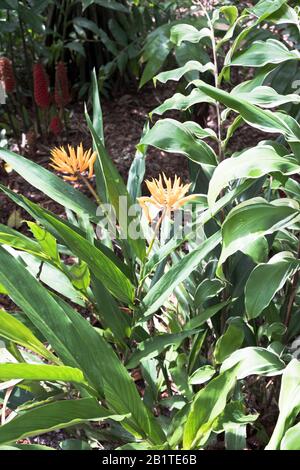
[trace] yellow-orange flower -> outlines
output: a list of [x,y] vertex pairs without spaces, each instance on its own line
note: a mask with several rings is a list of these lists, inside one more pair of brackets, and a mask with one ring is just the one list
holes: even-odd
[[71,181],[76,181],[80,175],[88,171],[88,177],[91,178],[94,173],[94,165],[96,158],[96,152],[92,153],[91,149],[84,151],[81,143],[76,149],[68,144],[68,153],[64,147],[56,147],[53,149],[51,151],[52,158],[51,159],[52,163],[50,165],[56,170],[63,173],[63,179]]
[[180,177],[175,176],[173,184],[170,177],[169,180],[164,173],[162,178],[161,174],[158,179],[152,179],[152,181],[146,180],[146,184],[152,197],[141,197],[137,199],[150,223],[156,216],[158,212],[163,211],[169,217],[171,212],[176,210],[183,206],[187,202],[198,196],[194,194],[192,195],[186,196],[191,184],[182,184]]

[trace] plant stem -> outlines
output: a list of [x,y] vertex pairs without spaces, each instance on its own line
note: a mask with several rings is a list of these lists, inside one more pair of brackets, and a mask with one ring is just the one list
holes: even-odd
[[159,229],[164,218],[166,213],[166,210],[164,209],[156,225],[153,236],[150,242],[149,247],[146,254],[146,258],[148,258],[151,251],[153,247],[154,242],[158,233]]
[[[215,88],[219,89],[219,76],[217,56],[216,40],[214,31],[214,27],[211,20],[209,15],[206,9],[201,2],[194,1],[195,4],[200,6],[203,12],[207,19],[208,25],[211,32],[212,51],[213,55],[214,72],[214,76]],[[221,117],[220,104],[217,100],[216,103],[217,124],[218,130],[218,146],[219,162],[223,161],[224,157],[222,143],[222,137],[221,128],[222,126],[221,121]]]
[[80,174],[79,178],[86,186],[95,199],[97,203],[100,207],[101,204],[101,201],[98,195],[86,177]]

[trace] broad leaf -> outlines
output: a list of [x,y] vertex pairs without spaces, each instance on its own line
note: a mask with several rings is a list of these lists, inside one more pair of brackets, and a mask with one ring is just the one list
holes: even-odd
[[275,295],[285,284],[287,280],[296,270],[300,268],[300,261],[295,258],[291,252],[283,252],[275,255],[266,263],[260,264],[254,268],[249,277],[245,287],[245,303],[247,315],[249,319],[255,318],[268,306]]
[[12,420],[0,427],[0,444],[5,444],[29,437],[46,433],[57,429],[61,429],[90,421],[102,421],[106,419],[114,419],[118,421],[122,420],[124,416],[115,415],[99,405],[95,399],[87,398],[77,400],[63,400],[37,407],[27,411],[19,415]]
[[226,405],[228,395],[230,394],[236,382],[236,369],[235,367],[222,373],[197,393],[192,403],[190,411],[184,428],[183,445],[185,449],[192,449],[206,442],[211,432],[215,420],[223,411]]
[[271,438],[265,450],[276,450],[280,448],[280,442],[288,428],[293,424],[300,410],[300,362],[294,358],[286,368],[282,376],[282,380],[279,398],[279,416]]
[[139,145],[150,145],[165,151],[167,152],[181,154],[187,157],[193,161],[200,164],[214,166],[216,165],[216,157],[214,152],[210,146],[201,140],[196,139],[183,123],[180,122],[173,119],[165,119],[163,120],[159,120],[142,139]]
[[18,379],[42,381],[59,381],[68,382],[85,383],[84,374],[78,369],[67,366],[58,366],[34,364],[22,363],[0,363],[0,381],[6,381],[14,379]]
[[242,349],[241,349],[234,352],[224,361],[221,367],[221,372],[228,370],[237,365],[236,373],[238,379],[242,379],[250,375],[257,375],[272,376],[281,374],[286,364],[280,359],[278,355],[262,347],[247,347]]
[[291,60],[300,60],[300,53],[296,50],[290,51],[283,43],[273,39],[269,39],[266,41],[256,41],[248,48],[244,51],[237,55],[233,58],[230,65],[239,66],[257,67],[261,67],[265,65],[270,63],[275,64],[279,64],[286,61]]
[[300,166],[292,156],[287,156],[283,157],[276,152],[275,148],[265,145],[259,145],[243,152],[236,157],[230,158],[222,161],[215,170],[209,184],[208,197],[209,206],[212,208],[220,192],[231,182],[243,178],[259,178],[269,173],[276,172],[283,174],[297,174],[300,170]]

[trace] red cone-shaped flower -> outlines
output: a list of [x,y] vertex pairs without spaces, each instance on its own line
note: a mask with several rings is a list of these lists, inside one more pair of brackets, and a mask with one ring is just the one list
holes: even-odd
[[55,135],[57,135],[61,133],[63,127],[60,119],[58,116],[54,116],[51,120],[49,128],[51,132]]
[[49,90],[49,79],[44,67],[41,63],[36,63],[33,68],[34,92],[34,96],[36,104],[41,108],[45,108],[49,107],[51,100]]
[[16,83],[15,79],[12,65],[11,61],[7,58],[5,57],[1,57],[0,60],[0,80],[4,86],[6,93],[10,93],[15,89]]
[[55,100],[56,104],[60,107],[64,107],[65,106],[70,102],[71,98],[69,90],[69,86],[67,74],[67,70],[65,65],[63,62],[59,62],[56,66],[55,85]]

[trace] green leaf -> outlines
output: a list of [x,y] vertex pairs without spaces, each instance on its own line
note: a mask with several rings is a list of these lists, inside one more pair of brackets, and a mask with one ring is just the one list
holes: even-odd
[[211,31],[207,28],[203,28],[199,30],[193,26],[188,24],[179,24],[172,27],[171,32],[171,41],[179,47],[183,41],[187,41],[193,43],[199,43],[202,39],[207,38],[211,38]]
[[186,96],[180,93],[175,93],[172,97],[165,100],[162,104],[157,107],[150,113],[150,118],[154,114],[162,115],[167,111],[174,109],[181,111],[185,111],[195,104],[202,103],[215,103],[215,99],[208,97],[206,93],[202,92],[195,87],[190,94]]
[[272,112],[268,110],[263,110],[253,105],[242,99],[236,98],[231,94],[206,84],[199,80],[194,82],[198,88],[209,96],[219,101],[229,108],[239,113],[246,122],[254,127],[267,132],[283,134],[288,141],[294,142],[300,140],[300,127],[296,120],[289,116],[279,113]]
[[0,363],[0,381],[8,381],[14,379],[18,379],[44,381],[57,381],[81,383],[85,383],[84,375],[80,369],[67,366],[59,366],[45,365],[22,363]]
[[[140,146],[136,151],[134,158],[132,162],[128,173],[127,188],[129,194],[132,200],[132,201],[136,201],[138,196],[140,198],[142,191],[141,189],[146,169],[146,165],[145,163],[147,150],[147,146]],[[148,120],[143,129],[142,138],[149,130],[149,125]]]
[[225,301],[211,306],[207,308],[202,312],[194,317],[185,324],[184,329],[192,329],[200,327],[216,314],[224,307],[228,305],[229,301]]
[[114,299],[108,291],[99,280],[93,277],[92,280],[92,290],[95,297],[96,303],[96,313],[100,318],[102,324],[103,322],[104,327],[109,328],[119,342],[124,345],[124,339],[130,336],[131,328],[131,323],[129,315],[125,313],[120,309],[118,305]]
[[[239,251],[249,256],[255,261],[261,261],[261,257],[266,255],[268,250],[267,245],[263,246],[257,245],[265,235],[273,233],[294,223],[296,216],[299,216],[299,210],[287,205],[278,205],[275,200],[271,203],[266,202],[263,198],[253,198],[240,204],[230,211],[222,227],[223,242],[221,255],[218,264],[218,275],[222,276],[222,272],[221,267],[228,257]],[[262,246],[264,251],[261,251]]]
[[247,347],[242,349],[241,349],[234,352],[224,361],[221,367],[221,372],[228,370],[237,365],[236,373],[238,379],[242,379],[250,375],[254,375],[273,376],[281,374],[286,364],[280,359],[278,355],[264,348],[258,347]]
[[148,35],[146,43],[143,50],[143,58],[147,63],[142,75],[139,86],[139,88],[143,87],[147,82],[153,78],[162,67],[170,52],[172,48],[172,44],[169,39],[168,31],[169,25],[166,25],[168,28],[159,28],[153,32]]
[[51,234],[35,223],[28,221],[27,223],[31,231],[42,250],[49,258],[56,262],[60,262],[57,245],[56,239]]
[[204,258],[219,244],[221,239],[220,232],[218,232],[202,243],[200,247],[196,249],[187,255],[161,277],[157,283],[152,287],[142,301],[141,307],[139,309],[139,314],[143,321],[153,315],[163,304],[168,298],[176,287],[190,275]]
[[198,330],[194,331],[193,330],[189,331],[183,331],[179,333],[175,334],[161,334],[150,338],[140,343],[129,359],[127,364],[127,368],[130,369],[137,367],[140,362],[145,359],[150,359],[157,356],[167,347],[173,345],[177,347],[181,344],[183,340],[199,332]]
[[35,255],[41,258],[47,259],[47,254],[43,253],[41,248],[39,244],[33,240],[29,238],[23,234],[7,226],[0,224],[0,243],[10,246],[18,250],[22,250]]
[[294,422],[300,410],[300,362],[294,358],[288,365],[284,371],[282,376],[282,380],[279,398],[279,416],[274,430],[268,445],[266,446],[266,450],[276,450],[280,448],[280,442],[287,430]]
[[197,288],[195,293],[194,300],[194,304],[196,308],[200,307],[202,305],[209,299],[217,296],[220,291],[223,290],[224,286],[222,282],[220,280],[216,279],[204,279]]
[[19,415],[12,420],[0,427],[0,444],[4,444],[17,441],[26,438],[43,434],[57,429],[61,429],[76,425],[90,421],[101,421],[108,419],[122,420],[125,416],[119,416],[115,415],[99,405],[95,399],[87,398],[83,398],[85,399],[56,401],[56,402],[37,407]]
[[277,11],[280,8],[288,1],[286,0],[260,0],[255,6],[248,10],[252,13],[252,14],[259,18],[260,22],[266,19],[270,15]]
[[216,372],[215,368],[209,365],[206,365],[201,367],[192,373],[189,378],[188,381],[190,385],[199,385],[204,383],[211,379],[215,374]]
[[244,339],[244,334],[243,330],[239,327],[232,323],[228,327],[225,333],[217,340],[214,351],[214,356],[217,363],[221,363],[231,354],[242,346]]
[[[93,114],[93,125],[95,132],[99,138],[104,147],[105,145],[104,133],[103,122],[103,116],[100,98],[98,87],[98,83],[95,69],[93,69],[92,74],[92,92]],[[107,202],[107,198],[106,191],[105,181],[99,160],[97,159],[94,166],[95,173],[96,179],[97,192],[99,195],[102,202]],[[95,152],[97,149],[94,141],[93,148]]]
[[138,226],[136,217],[128,215],[128,209],[131,207],[132,203],[125,184],[106,151],[102,143],[100,138],[97,134],[86,111],[86,118],[90,132],[91,132],[95,146],[97,150],[98,159],[106,185],[107,196],[114,209],[120,225],[122,240],[127,241],[134,252],[141,260],[144,258],[146,251],[144,236],[134,237],[130,237],[130,227],[132,223]]
[[281,441],[280,446],[280,450],[300,450],[300,423],[299,423],[287,430]]
[[[26,197],[17,194],[6,187],[0,184],[0,190],[7,195],[10,199],[21,207],[40,223],[62,243],[64,242],[56,228],[52,225],[44,215],[49,215],[53,218],[62,223],[68,228],[83,237],[86,237],[86,232],[66,220],[62,219],[36,204],[30,201]],[[119,268],[127,277],[131,276],[128,266],[124,264],[114,252],[98,240],[96,238],[94,241],[95,246]]]
[[249,277],[245,287],[245,303],[247,315],[249,319],[255,318],[268,306],[275,295],[285,284],[287,280],[296,270],[300,268],[300,260],[297,260],[291,252],[281,252],[272,257],[268,262],[260,264],[254,268]]
[[182,123],[173,119],[164,119],[158,121],[142,139],[139,145],[150,145],[170,153],[182,154],[197,163],[206,165],[215,166],[216,164],[216,156],[211,147],[201,140],[196,139],[187,127]]
[[3,310],[0,310],[0,336],[6,339],[22,346],[36,353],[52,362],[57,363],[58,361],[57,357],[52,354],[34,335],[27,327],[13,316]]
[[[140,398],[134,383],[126,370],[112,349],[95,329],[78,313],[58,297],[54,297],[33,277],[25,270],[23,266],[4,250],[0,246],[0,281],[6,288],[10,297],[23,311],[44,336],[65,364],[82,370],[87,380],[97,390],[99,395],[104,395],[107,403],[119,414],[126,414],[131,413],[132,418],[126,422],[131,431],[144,435],[144,433],[155,443],[164,441],[163,433],[149,414]],[[17,277],[19,284],[14,283]]]
[[212,209],[217,197],[221,192],[230,182],[244,178],[259,178],[269,173],[276,172],[289,175],[298,173],[300,170],[300,166],[292,156],[280,156],[273,147],[259,144],[259,145],[243,152],[236,157],[225,159],[217,166],[209,183],[208,198],[208,202],[211,209]]
[[246,90],[243,83],[241,86],[236,86],[230,93],[237,98],[245,100],[254,105],[259,106],[263,108],[272,108],[280,106],[287,103],[291,103],[296,104],[300,102],[300,96],[296,94],[288,94],[282,95],[278,93],[273,88],[266,86],[258,86],[251,90]]
[[41,166],[17,154],[1,148],[0,151],[0,159],[2,159],[8,164],[29,183],[58,203],[78,214],[87,213],[95,220],[96,215],[96,205],[82,193],[69,184],[64,181],[53,173],[47,170]]
[[114,262],[95,246],[83,237],[67,226],[64,222],[59,220],[49,213],[45,212],[37,206],[35,207],[28,201],[29,206],[33,207],[35,212],[40,213],[42,218],[57,231],[68,247],[81,261],[85,261],[94,274],[107,288],[112,294],[121,300],[126,302],[130,302],[133,300],[134,288],[129,280]]
[[231,61],[230,66],[237,66],[260,67],[269,64],[279,64],[286,61],[291,60],[300,60],[300,53],[296,50],[290,51],[283,43],[278,41],[274,39],[269,39],[266,41],[256,41],[251,44],[247,49],[234,57]]
[[208,71],[214,72],[214,65],[210,62],[204,65],[197,61],[192,60],[187,62],[184,66],[177,68],[173,70],[162,72],[154,78],[154,84],[155,86],[157,81],[164,83],[170,80],[179,81],[183,76],[189,72],[193,71],[197,71],[201,73],[204,73]]
[[183,445],[184,448],[189,450],[204,444],[208,438],[212,430],[214,422],[218,416],[222,413],[226,405],[228,395],[230,394],[236,382],[236,369],[235,367],[222,373],[197,393],[192,403],[190,411],[184,428]]

